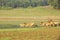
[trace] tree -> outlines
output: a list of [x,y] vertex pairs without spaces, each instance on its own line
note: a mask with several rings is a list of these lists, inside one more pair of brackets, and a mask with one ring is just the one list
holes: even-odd
[[59,9],[60,9],[60,0],[49,0],[49,4],[52,6],[54,7],[52,8]]
[[59,10],[60,8],[60,0],[58,0],[57,2],[57,6]]
[[30,6],[33,7],[42,6],[46,6],[48,4],[47,1],[48,0],[0,0],[0,7],[7,7],[16,8],[21,7],[26,8]]

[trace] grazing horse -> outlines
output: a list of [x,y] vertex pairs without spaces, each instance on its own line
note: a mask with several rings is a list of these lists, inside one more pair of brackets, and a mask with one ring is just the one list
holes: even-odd
[[23,27],[21,28],[25,27],[25,23],[21,24],[20,25],[19,23],[20,27]]
[[42,26],[46,26],[46,23],[45,22],[41,22],[40,25]]
[[53,22],[46,22],[46,24],[44,24],[48,27],[51,26],[49,27],[53,26]]
[[52,22],[41,22],[42,27],[43,26],[48,26],[46,27],[50,26],[54,26],[54,23]]
[[60,27],[60,22],[59,25]]
[[25,28],[30,27],[31,27],[35,24],[33,23],[22,23],[24,24],[20,24],[20,27],[27,27]]
[[60,26],[60,23],[58,22],[54,22],[54,26]]
[[53,27],[54,26],[54,22],[50,21],[52,22],[49,22],[50,26]]
[[48,21],[46,22],[41,22],[41,25],[44,26],[48,26],[55,27],[53,26],[57,27],[55,26],[60,26],[60,23],[58,22],[54,22],[53,19],[52,19],[48,17]]
[[35,23],[26,23],[25,27],[32,27],[34,24]]

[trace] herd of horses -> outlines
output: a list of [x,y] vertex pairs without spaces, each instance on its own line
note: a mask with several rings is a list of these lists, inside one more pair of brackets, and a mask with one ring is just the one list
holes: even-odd
[[55,27],[60,26],[60,22],[55,22],[51,19],[50,19],[46,22],[40,22],[40,24],[38,25],[32,22],[30,23],[24,23],[20,24],[19,23],[20,27],[26,28],[37,27],[40,25],[42,27]]
[[58,22],[41,22],[42,27],[43,26],[45,26],[50,27],[48,26],[52,27],[55,27],[60,26],[60,23]]

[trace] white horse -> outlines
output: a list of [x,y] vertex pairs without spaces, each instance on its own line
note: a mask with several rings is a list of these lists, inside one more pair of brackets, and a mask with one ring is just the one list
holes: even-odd
[[22,27],[26,27],[25,26],[24,22],[23,24],[19,24],[21,28]]
[[26,23],[25,27],[32,27],[34,24],[35,23]]
[[24,23],[19,25],[21,26],[19,27],[31,27],[35,24],[33,23]]

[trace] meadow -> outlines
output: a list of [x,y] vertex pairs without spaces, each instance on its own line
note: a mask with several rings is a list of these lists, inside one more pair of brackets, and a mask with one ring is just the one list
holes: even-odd
[[60,11],[52,8],[53,7],[38,7],[32,8],[28,7],[30,8],[19,8],[7,10],[0,10],[0,24],[18,24],[26,22],[36,22],[36,23],[47,20],[48,18],[49,17],[53,19],[53,20],[57,20],[60,21]]
[[19,8],[7,10],[0,10],[0,17],[34,17],[47,16],[60,16],[59,13],[60,15],[60,11],[52,8],[50,7],[38,7],[32,8],[28,7],[30,8]]
[[13,29],[0,29],[0,40],[60,40],[60,28],[59,27],[55,27],[49,28],[50,27],[45,28],[47,27],[43,27],[41,28],[25,28]]
[[[47,21],[47,18],[50,17],[54,19],[56,21],[60,22],[60,10],[58,10],[48,7],[37,7],[33,8],[19,8],[7,10],[0,10],[0,24],[12,24],[19,25],[20,23],[29,22],[33,22],[37,24],[38,24],[42,21]],[[46,27],[32,28],[15,28],[13,29],[14,28],[8,29],[0,29],[0,40],[60,40],[60,27],[59,26],[57,27]]]

